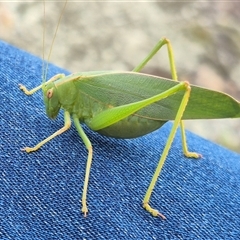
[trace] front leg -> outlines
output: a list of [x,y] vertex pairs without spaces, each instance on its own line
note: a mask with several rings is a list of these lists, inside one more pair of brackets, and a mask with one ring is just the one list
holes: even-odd
[[46,84],[50,82],[53,82],[61,78],[64,78],[65,76],[65,74],[58,74],[54,76],[51,79],[44,83],[43,83],[40,85],[30,90],[27,89],[24,85],[20,84],[19,83],[19,87],[26,95],[30,95],[34,94],[34,93],[42,88],[43,84]]
[[33,147],[26,147],[20,150],[25,151],[28,153],[32,152],[37,150],[46,143],[58,135],[62,134],[64,132],[70,128],[71,124],[70,114],[66,111],[64,113],[64,126],[53,134],[51,135],[47,138],[42,141],[35,146]]

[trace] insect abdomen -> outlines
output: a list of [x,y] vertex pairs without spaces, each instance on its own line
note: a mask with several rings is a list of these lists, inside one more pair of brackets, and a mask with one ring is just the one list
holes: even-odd
[[167,121],[162,121],[143,118],[139,117],[136,115],[132,115],[110,126],[97,131],[99,134],[104,135],[109,137],[120,138],[136,138],[145,135],[154,131],[161,127]]

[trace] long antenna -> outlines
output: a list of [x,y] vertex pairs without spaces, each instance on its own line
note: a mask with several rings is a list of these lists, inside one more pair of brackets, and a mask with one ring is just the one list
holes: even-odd
[[42,82],[44,83],[46,81],[47,73],[49,62],[50,57],[52,52],[54,42],[55,42],[56,37],[61,20],[67,4],[68,0],[66,0],[61,12],[61,13],[58,20],[57,26],[54,33],[53,40],[52,40],[50,49],[47,60],[46,67],[45,69],[45,65],[44,61],[45,53],[44,55],[45,49],[45,30],[46,26],[45,13],[45,0],[44,1],[44,12],[43,31],[43,77]]
[[45,4],[45,0],[43,2],[43,16],[42,27],[43,27],[42,48],[43,49],[42,52],[42,82],[45,82],[46,80],[45,75],[46,77],[45,72],[45,38],[46,22],[46,15]]

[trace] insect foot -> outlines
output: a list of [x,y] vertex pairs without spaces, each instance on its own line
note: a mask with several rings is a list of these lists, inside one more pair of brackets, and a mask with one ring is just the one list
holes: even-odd
[[18,84],[19,88],[26,94],[28,95],[29,92],[25,86],[21,84]]
[[88,209],[86,203],[82,203],[82,209],[81,210],[84,215],[84,217],[87,217]]
[[197,159],[198,158],[202,158],[202,155],[198,153],[194,152],[185,152],[184,155],[189,158],[196,158]]
[[23,151],[24,151],[28,153],[38,150],[34,147],[35,148],[26,147],[20,150]]
[[164,220],[167,218],[157,210],[152,208],[148,203],[143,203],[143,208],[147,211],[153,216],[156,217],[160,217]]
[[21,90],[27,95],[31,95],[31,93],[24,85],[20,84],[18,85],[20,89]]

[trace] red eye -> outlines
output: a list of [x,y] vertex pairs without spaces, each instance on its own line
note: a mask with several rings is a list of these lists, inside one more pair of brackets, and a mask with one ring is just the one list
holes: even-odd
[[53,95],[53,89],[50,89],[48,90],[46,95],[49,100]]

